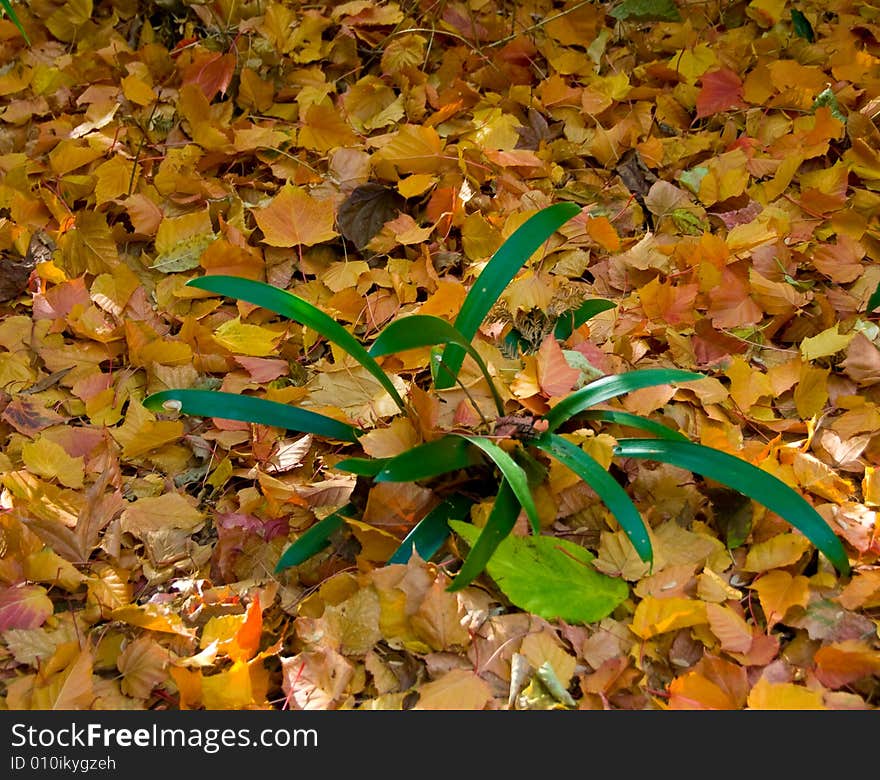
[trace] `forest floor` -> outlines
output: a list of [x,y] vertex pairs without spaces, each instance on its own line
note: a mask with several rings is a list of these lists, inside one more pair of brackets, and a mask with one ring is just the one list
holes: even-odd
[[[626,0],[622,3],[482,0],[308,2],[31,0],[14,5],[30,41],[7,19],[0,20],[0,629],[0,707],[24,709],[548,709],[875,709],[880,703],[880,575],[876,509],[880,504],[880,328],[868,302],[880,282],[880,25],[876,8],[853,2]],[[389,482],[371,489],[363,517],[302,565],[274,571],[285,547],[352,496],[357,480],[333,465],[361,449],[263,425],[148,411],[145,396],[175,386],[257,394],[418,440],[434,414],[473,425],[459,387],[433,397],[415,385],[429,361],[426,350],[382,363],[421,414],[422,431],[397,418],[388,398],[313,331],[254,306],[184,286],[204,273],[244,276],[286,288],[322,309],[368,344],[393,319],[417,312],[453,320],[477,272],[524,218],[559,201],[581,206],[509,287],[478,338],[507,398],[539,415],[555,402],[549,357],[503,355],[497,340],[512,323],[541,347],[547,312],[593,296],[615,303],[560,344],[606,374],[654,365],[701,371],[697,384],[644,389],[621,398],[615,408],[667,422],[694,440],[759,465],[799,491],[843,540],[853,570],[844,577],[780,516],[674,466],[626,462],[616,472],[651,527],[657,556],[649,569],[589,489],[551,470],[551,487],[536,493],[544,534],[579,543],[595,555],[594,568],[627,583],[628,597],[608,616],[591,624],[542,617],[515,607],[487,574],[455,593],[446,589],[463,555],[457,535],[430,561],[385,565],[389,554],[434,501],[430,487]],[[363,445],[373,456],[388,450],[381,434]],[[617,427],[594,437],[609,453]]]

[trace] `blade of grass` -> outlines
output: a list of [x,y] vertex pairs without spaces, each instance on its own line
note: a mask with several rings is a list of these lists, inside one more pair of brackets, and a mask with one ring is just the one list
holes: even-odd
[[579,308],[560,317],[555,326],[554,335],[559,342],[568,338],[575,329],[599,313],[615,308],[617,304],[605,299],[592,299],[584,302]]
[[447,589],[450,592],[462,589],[471,583],[483,570],[500,543],[512,530],[519,516],[520,504],[513,490],[506,480],[502,481],[492,509],[479,537],[466,557],[461,568]]
[[276,573],[293,566],[299,565],[319,552],[329,544],[329,537],[345,525],[344,516],[355,511],[352,504],[346,504],[310,528],[284,551],[275,568]]
[[614,453],[619,456],[651,459],[671,464],[717,481],[734,489],[769,508],[806,536],[832,563],[844,576],[850,572],[850,566],[846,552],[840,540],[822,517],[800,494],[775,476],[733,455],[691,442],[664,441],[652,439],[625,439],[618,442]]
[[171,389],[151,394],[141,403],[152,412],[163,412],[169,410],[167,404],[173,404],[173,409],[191,415],[235,420],[278,427],[303,433],[309,433],[340,441],[357,442],[359,430],[348,424],[327,416],[297,407],[255,397],[217,391],[207,391],[187,389]]
[[540,522],[525,470],[513,460],[511,456],[491,440],[482,437],[466,436],[467,441],[480,448],[494,462],[501,472],[505,480],[528,516],[534,534],[540,533]]
[[26,43],[31,44],[30,40],[11,4],[10,0],[0,0],[0,6],[13,24],[14,24],[21,33]]
[[646,524],[641,515],[621,485],[594,458],[571,442],[556,434],[550,434],[535,440],[534,444],[580,476],[596,493],[609,509],[630,540],[642,560],[648,563],[653,563],[652,547]]
[[364,458],[352,457],[340,461],[333,465],[335,469],[352,473],[358,476],[370,477],[374,477],[390,462],[391,458]]
[[324,312],[296,295],[271,285],[250,279],[221,275],[210,275],[193,279],[186,283],[189,286],[246,301],[274,312],[312,328],[325,338],[334,343],[356,360],[378,381],[402,411],[406,411],[404,402],[388,376],[355,337]]
[[407,535],[401,544],[389,560],[388,564],[408,563],[414,548],[420,559],[428,561],[442,547],[450,533],[448,520],[461,520],[466,516],[475,501],[462,495],[454,495],[446,499],[428,513]]
[[880,283],[870,297],[867,304],[866,313],[869,314],[873,312],[880,304]]
[[381,356],[415,348],[453,343],[459,345],[474,359],[487,382],[499,413],[503,414],[503,402],[483,360],[471,343],[453,326],[436,316],[414,314],[391,322],[381,332],[370,348],[370,356]]
[[645,431],[653,434],[660,438],[681,441],[689,441],[685,435],[653,420],[629,413],[615,410],[594,410],[590,409],[578,414],[577,419],[593,420],[613,423]]
[[411,482],[429,478],[473,465],[476,461],[468,439],[458,436],[446,436],[439,439],[419,445],[390,459],[375,476],[375,482]]
[[694,381],[705,378],[703,374],[677,369],[650,368],[601,377],[568,396],[551,409],[546,416],[549,431],[554,431],[558,426],[590,407],[631,391],[647,387],[678,382]]
[[[541,210],[524,222],[498,249],[475,281],[465,299],[454,323],[455,327],[464,337],[468,343],[474,338],[480,325],[503,291],[533,253],[560,227],[581,211],[580,207],[572,203],[558,203]],[[452,343],[445,348],[442,359],[447,370],[436,376],[437,389],[446,389],[453,385],[461,368],[465,353],[458,344]]]

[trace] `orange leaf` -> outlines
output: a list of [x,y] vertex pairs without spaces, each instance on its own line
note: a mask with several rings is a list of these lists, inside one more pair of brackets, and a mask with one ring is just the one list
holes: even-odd
[[249,660],[258,652],[262,633],[262,612],[259,595],[256,594],[248,607],[245,620],[235,636],[235,641],[228,654],[235,660]]
[[435,681],[424,684],[419,689],[420,698],[414,709],[427,710],[483,710],[492,698],[492,692],[488,684],[472,671],[461,669],[454,669]]
[[219,93],[225,95],[234,73],[236,58],[232,53],[223,54],[204,50],[198,50],[192,61],[184,70],[181,77],[182,84],[194,84],[200,88],[206,98],[209,102]]
[[753,636],[752,630],[743,617],[729,607],[718,604],[707,604],[707,615],[710,629],[720,641],[722,649],[729,652],[747,653],[752,646]]
[[864,678],[880,674],[880,653],[864,641],[855,639],[840,642],[823,647],[816,651],[814,658],[816,665],[816,676],[823,684],[830,688],[838,689]]
[[580,376],[580,371],[568,363],[557,341],[553,335],[549,334],[543,341],[537,355],[537,373],[539,385],[544,395],[550,398],[567,394],[573,387]]
[[286,248],[298,246],[310,246],[331,240],[338,235],[334,227],[334,209],[329,202],[314,199],[302,188],[286,184],[266,207],[252,210],[258,225],[264,234],[263,242],[272,246]]
[[704,602],[686,598],[670,598],[660,599],[653,597],[647,597],[640,602],[636,608],[630,628],[638,636],[644,640],[669,631],[705,623],[708,621],[706,606]]
[[669,703],[670,709],[677,710],[737,710],[741,708],[729,693],[697,672],[690,672],[673,680],[669,687],[670,696]]
[[616,252],[620,250],[621,244],[619,236],[616,230],[608,218],[604,216],[589,217],[585,223],[585,229],[588,235],[605,250],[609,252]]
[[790,608],[796,606],[806,607],[809,599],[809,581],[806,577],[799,575],[793,576],[784,570],[774,570],[757,580],[751,587],[758,592],[760,602],[766,618],[768,631],[774,625],[784,619],[785,615]]

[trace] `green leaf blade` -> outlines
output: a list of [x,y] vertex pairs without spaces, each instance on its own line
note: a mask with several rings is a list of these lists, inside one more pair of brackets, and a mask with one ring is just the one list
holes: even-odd
[[255,397],[222,392],[185,389],[171,389],[151,394],[141,403],[152,412],[168,412],[168,404],[181,413],[203,417],[213,417],[267,425],[354,443],[358,441],[358,429],[348,424],[327,416],[297,407]]
[[405,405],[392,381],[357,339],[328,315],[310,303],[289,292],[265,283],[245,278],[223,275],[210,275],[189,280],[187,286],[246,301],[279,314],[309,327],[341,348],[362,365],[382,386],[401,410],[405,412]]
[[702,374],[678,369],[649,368],[601,377],[568,396],[549,411],[545,418],[548,423],[548,430],[552,432],[566,421],[592,406],[609,400],[620,395],[639,389],[676,382],[696,381],[706,377]]
[[[500,543],[509,535],[517,520],[521,508],[516,496],[507,481],[503,479],[491,511],[484,527],[480,530],[464,523],[458,524],[474,529],[476,540],[472,539],[468,540],[471,548],[455,578],[447,589],[451,592],[463,589],[482,573]],[[450,527],[457,528],[456,522],[449,522]],[[466,538],[465,534],[459,534]]]
[[419,445],[390,459],[375,475],[375,482],[412,482],[433,477],[473,465],[475,460],[467,439],[459,436],[446,436],[439,439]]
[[428,513],[407,535],[399,547],[388,561],[388,564],[404,564],[408,562],[414,550],[422,560],[430,560],[442,547],[451,532],[448,524],[450,520],[460,520],[466,516],[475,501],[462,495],[453,495],[446,499]]
[[[585,624],[597,622],[611,614],[629,595],[629,586],[624,580],[607,576],[594,569],[591,563],[595,556],[588,550],[569,541],[547,536],[507,536],[500,543],[486,566],[487,572],[514,605],[526,611],[549,620],[561,619],[571,624]],[[467,523],[451,521],[452,529],[472,545],[472,555],[482,537],[478,529]]]
[[275,568],[276,573],[280,572],[287,568],[299,565],[315,555],[329,544],[329,538],[346,524],[343,516],[354,511],[353,505],[346,504],[310,528],[284,551]]
[[615,449],[615,455],[662,461],[710,478],[736,490],[769,508],[806,536],[816,548],[828,558],[841,574],[849,574],[850,568],[848,557],[842,543],[818,512],[796,491],[775,476],[731,454],[693,443],[644,439],[626,439],[619,441]]
[[578,414],[579,419],[608,422],[645,431],[651,433],[660,438],[681,441],[690,441],[685,435],[659,422],[630,413],[614,410],[587,410]]
[[602,299],[590,299],[581,304],[577,309],[562,316],[555,325],[554,336],[559,341],[563,341],[569,337],[573,331],[593,317],[602,312],[616,308],[616,304],[610,300]]
[[468,436],[467,440],[482,450],[488,457],[492,459],[501,472],[529,519],[534,534],[540,533],[540,522],[525,470],[513,460],[511,456],[496,444],[488,439],[482,437]]
[[610,510],[621,527],[625,532],[642,560],[648,563],[653,563],[653,551],[647,527],[641,515],[625,491],[601,464],[584,451],[571,442],[555,434],[551,434],[536,441],[535,445],[549,454],[580,476],[591,487]]
[[[556,203],[534,214],[511,235],[494,254],[472,286],[465,299],[455,321],[455,327],[468,342],[474,338],[480,325],[503,291],[533,253],[560,227],[580,212],[580,207],[572,203]],[[453,386],[464,359],[464,351],[456,344],[445,348],[443,355],[443,361],[447,371],[437,376],[436,385],[439,390]]]

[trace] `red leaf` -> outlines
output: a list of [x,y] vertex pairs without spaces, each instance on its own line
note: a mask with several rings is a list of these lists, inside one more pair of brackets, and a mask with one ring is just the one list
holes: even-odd
[[741,108],[746,106],[743,100],[743,84],[738,74],[726,67],[707,73],[702,76],[702,88],[696,100],[697,114],[698,119],[733,108]]
[[209,102],[219,93],[225,95],[233,76],[235,64],[235,57],[232,53],[222,54],[215,52],[200,52],[195,55],[192,62],[184,70],[182,77],[182,84],[192,83],[199,87]]
[[25,629],[32,629],[40,627],[53,612],[53,605],[43,587],[30,585],[19,585],[6,588],[0,591],[0,631],[16,628]]

